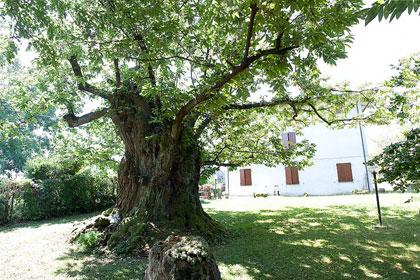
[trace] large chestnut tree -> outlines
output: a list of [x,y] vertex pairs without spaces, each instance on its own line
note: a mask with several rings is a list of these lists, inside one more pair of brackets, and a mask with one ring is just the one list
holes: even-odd
[[[314,149],[312,145],[304,141],[287,149],[281,144],[281,134],[287,127],[308,125],[317,120],[333,125],[340,125],[350,121],[348,114],[358,101],[374,108],[352,117],[355,120],[378,117],[378,102],[369,102],[377,89],[362,92],[328,87],[318,68],[319,60],[331,64],[346,56],[346,47],[353,41],[349,28],[360,20],[363,4],[361,0],[295,0],[291,1],[265,0],[188,0],[182,1],[152,0],[3,0],[1,6],[2,19],[11,25],[8,48],[13,52],[20,43],[27,44],[37,55],[37,84],[43,94],[33,98],[67,111],[62,115],[70,127],[78,127],[102,118],[109,118],[109,133],[116,132],[123,142],[125,151],[118,170],[118,197],[116,208],[123,219],[138,214],[145,221],[182,231],[195,231],[205,235],[219,232],[219,227],[203,210],[198,197],[198,181],[203,168],[222,165],[235,167],[252,162],[273,165],[281,163],[287,165],[306,166]],[[99,104],[97,109],[86,113],[85,102]]]

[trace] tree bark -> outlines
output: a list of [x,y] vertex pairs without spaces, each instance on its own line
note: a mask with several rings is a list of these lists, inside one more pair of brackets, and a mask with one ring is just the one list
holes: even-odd
[[1,224],[7,224],[9,220],[9,202],[8,200],[9,199],[5,200],[4,204],[3,215]]
[[[199,199],[198,186],[201,162],[200,151],[197,140],[194,136],[190,127],[184,128],[180,139],[176,140],[171,137],[170,125],[162,125],[156,126],[151,124],[151,105],[146,102],[139,95],[125,95],[115,102],[118,107],[113,110],[112,119],[125,146],[125,154],[120,164],[118,172],[118,187],[116,207],[123,218],[140,214],[149,222],[159,225],[163,224],[172,231],[198,233],[204,236],[216,229],[221,227],[204,212]],[[117,110],[121,106],[131,106],[131,110]]]

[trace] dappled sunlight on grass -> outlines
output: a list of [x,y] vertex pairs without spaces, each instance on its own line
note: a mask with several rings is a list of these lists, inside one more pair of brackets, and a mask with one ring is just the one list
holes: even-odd
[[339,253],[338,256],[339,259],[346,262],[350,262],[350,263],[352,262],[349,256]]
[[307,239],[309,240],[302,240],[294,242],[289,242],[289,244],[296,245],[301,245],[309,247],[319,248],[326,247],[326,245],[328,242],[327,240],[319,239],[311,240]]
[[420,221],[418,211],[384,208],[383,215],[386,227],[380,228],[375,227],[376,221],[375,209],[361,207],[339,206],[333,206],[326,208],[288,208],[275,211],[245,212],[213,212],[213,216],[224,223],[236,237],[221,246],[217,246],[215,251],[216,257],[223,270],[223,279],[383,279],[419,279],[419,245]]
[[[229,265],[221,264],[219,266],[220,271],[224,278],[222,279],[233,279],[250,280],[255,279],[249,274],[249,270],[252,270],[252,274],[258,274],[261,272],[257,269],[247,268],[244,266],[237,264],[233,265]],[[272,278],[272,276],[268,274],[266,275],[268,279]]]
[[56,270],[54,275],[63,275],[70,278],[95,280],[110,279],[108,280],[117,279],[125,280],[134,279],[141,279],[147,263],[147,258],[142,258],[140,259],[132,257],[127,257],[121,258],[113,256],[97,255],[92,255],[80,253],[74,250],[69,251],[57,260],[63,261],[63,266]]
[[364,273],[366,277],[371,278],[384,278],[381,275],[371,270],[365,266],[364,265],[360,265],[359,268]]
[[[206,211],[214,218],[224,224],[231,234],[231,239],[226,239],[224,244],[215,246],[214,251],[224,280],[307,279],[373,279],[418,280],[420,268],[420,223],[419,204],[401,202],[396,206],[382,208],[384,227],[376,227],[377,219],[375,204],[345,206],[327,205],[309,207],[308,203],[302,204],[304,207],[282,205],[281,209],[276,209],[272,206],[258,210],[253,206],[251,211],[219,211],[215,208]],[[89,218],[91,214],[39,222],[34,222],[0,228],[0,279],[89,279],[93,280],[106,279],[141,279],[148,259],[127,257],[121,258],[110,255],[88,255],[77,252],[65,241],[72,228],[73,223]],[[234,200],[228,202],[236,207]],[[399,200],[404,200],[396,196],[391,196]]]
[[274,220],[272,219],[269,219],[265,220],[257,220],[256,223],[258,223],[265,224],[263,223],[268,224],[266,223],[270,224],[274,222]]
[[407,250],[412,252],[419,253],[420,253],[420,246],[416,244],[411,244],[407,246]]

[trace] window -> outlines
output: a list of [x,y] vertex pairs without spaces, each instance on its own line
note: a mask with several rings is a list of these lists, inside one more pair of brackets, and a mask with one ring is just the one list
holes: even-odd
[[291,145],[291,144],[296,143],[296,136],[295,132],[287,132],[282,134],[282,142],[284,147],[287,148]]
[[298,169],[295,167],[287,167],[285,168],[286,180],[286,184],[289,185],[295,184],[299,184],[299,180]]
[[338,163],[336,164],[337,170],[338,182],[351,182],[353,181],[352,172],[351,163]]
[[252,169],[240,169],[240,185],[243,186],[250,186],[252,185],[251,170]]

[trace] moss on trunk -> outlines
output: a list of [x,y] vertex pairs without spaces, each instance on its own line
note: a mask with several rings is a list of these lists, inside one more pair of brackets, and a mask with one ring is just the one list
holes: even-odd
[[[200,171],[201,156],[198,141],[193,135],[191,127],[185,127],[180,138],[176,140],[172,139],[169,127],[162,126],[158,127],[150,125],[150,117],[147,108],[141,111],[135,109],[129,114],[126,109],[121,113],[114,113],[113,120],[118,129],[119,134],[125,146],[125,155],[121,161],[118,173],[118,190],[116,208],[122,220],[112,233],[108,242],[110,246],[120,252],[126,252],[146,249],[156,241],[165,238],[171,233],[190,234],[197,234],[209,239],[213,239],[223,233],[222,227],[204,212],[199,199],[198,186]],[[133,103],[145,107],[135,96],[127,96],[133,100],[125,100],[124,104]]]

